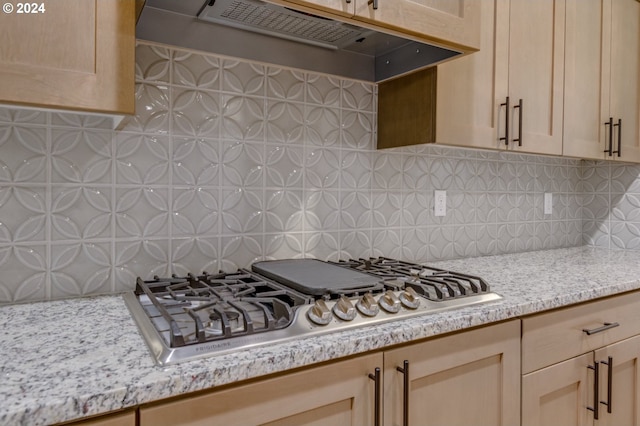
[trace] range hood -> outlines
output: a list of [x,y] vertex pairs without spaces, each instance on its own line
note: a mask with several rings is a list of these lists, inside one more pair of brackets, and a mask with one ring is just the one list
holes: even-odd
[[277,5],[256,0],[147,0],[137,25],[136,38],[230,56],[368,81],[379,82],[423,68],[462,54],[461,52],[406,39],[393,35]]

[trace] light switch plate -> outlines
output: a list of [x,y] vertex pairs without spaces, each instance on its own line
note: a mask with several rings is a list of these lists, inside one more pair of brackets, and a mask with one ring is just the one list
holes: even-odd
[[547,215],[551,215],[553,212],[553,201],[552,203],[553,194],[551,193],[544,193],[544,214]]
[[434,216],[446,216],[446,191],[442,190],[434,190]]

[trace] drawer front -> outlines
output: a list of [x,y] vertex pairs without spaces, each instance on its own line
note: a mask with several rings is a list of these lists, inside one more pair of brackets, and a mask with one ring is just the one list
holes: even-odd
[[[640,334],[640,292],[629,293],[529,317],[523,319],[522,354],[522,369],[524,374],[605,346],[612,343]],[[589,330],[590,334],[583,330]]]

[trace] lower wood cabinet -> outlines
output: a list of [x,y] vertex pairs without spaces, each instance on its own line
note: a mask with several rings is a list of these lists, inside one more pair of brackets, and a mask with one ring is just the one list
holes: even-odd
[[[141,407],[139,411],[140,426],[211,425],[389,425],[402,425],[405,403],[408,408],[409,424],[446,426],[451,425],[518,425],[520,413],[520,320],[509,322],[433,339],[392,350],[371,354],[208,393]],[[376,419],[376,385],[372,377],[377,367],[381,369],[381,392],[378,396],[380,418]],[[397,370],[398,366],[405,369],[407,375]],[[409,392],[404,392],[405,376]]]
[[124,412],[120,412],[113,414],[108,414],[80,421],[69,423],[64,423],[70,426],[136,426],[136,414],[134,409],[131,409]]
[[[571,359],[523,376],[522,385],[522,426],[538,426],[554,424],[571,426],[596,424],[609,426],[640,425],[640,371],[639,367],[640,355],[640,335]],[[598,381],[595,382],[597,363]],[[598,406],[597,416],[595,410]]]
[[640,425],[640,301],[640,292],[631,293],[542,314],[523,319],[522,353],[523,357],[522,400],[522,426],[540,426],[554,424],[572,426],[582,425],[617,426]]
[[212,425],[268,425],[272,426],[297,425],[373,425],[375,417],[375,382],[368,376],[382,366],[382,353],[376,353],[355,358],[226,389],[152,406],[142,406],[139,413],[141,426]]
[[437,425],[482,426],[519,425],[520,418],[520,320],[509,322],[426,341],[384,353],[384,425],[400,425],[405,424],[422,426]]

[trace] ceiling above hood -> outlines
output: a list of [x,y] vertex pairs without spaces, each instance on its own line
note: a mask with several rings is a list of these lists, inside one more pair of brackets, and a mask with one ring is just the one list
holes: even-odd
[[335,20],[257,0],[147,0],[137,25],[137,38],[230,56],[347,77],[362,80],[379,82],[438,63],[462,53]]

